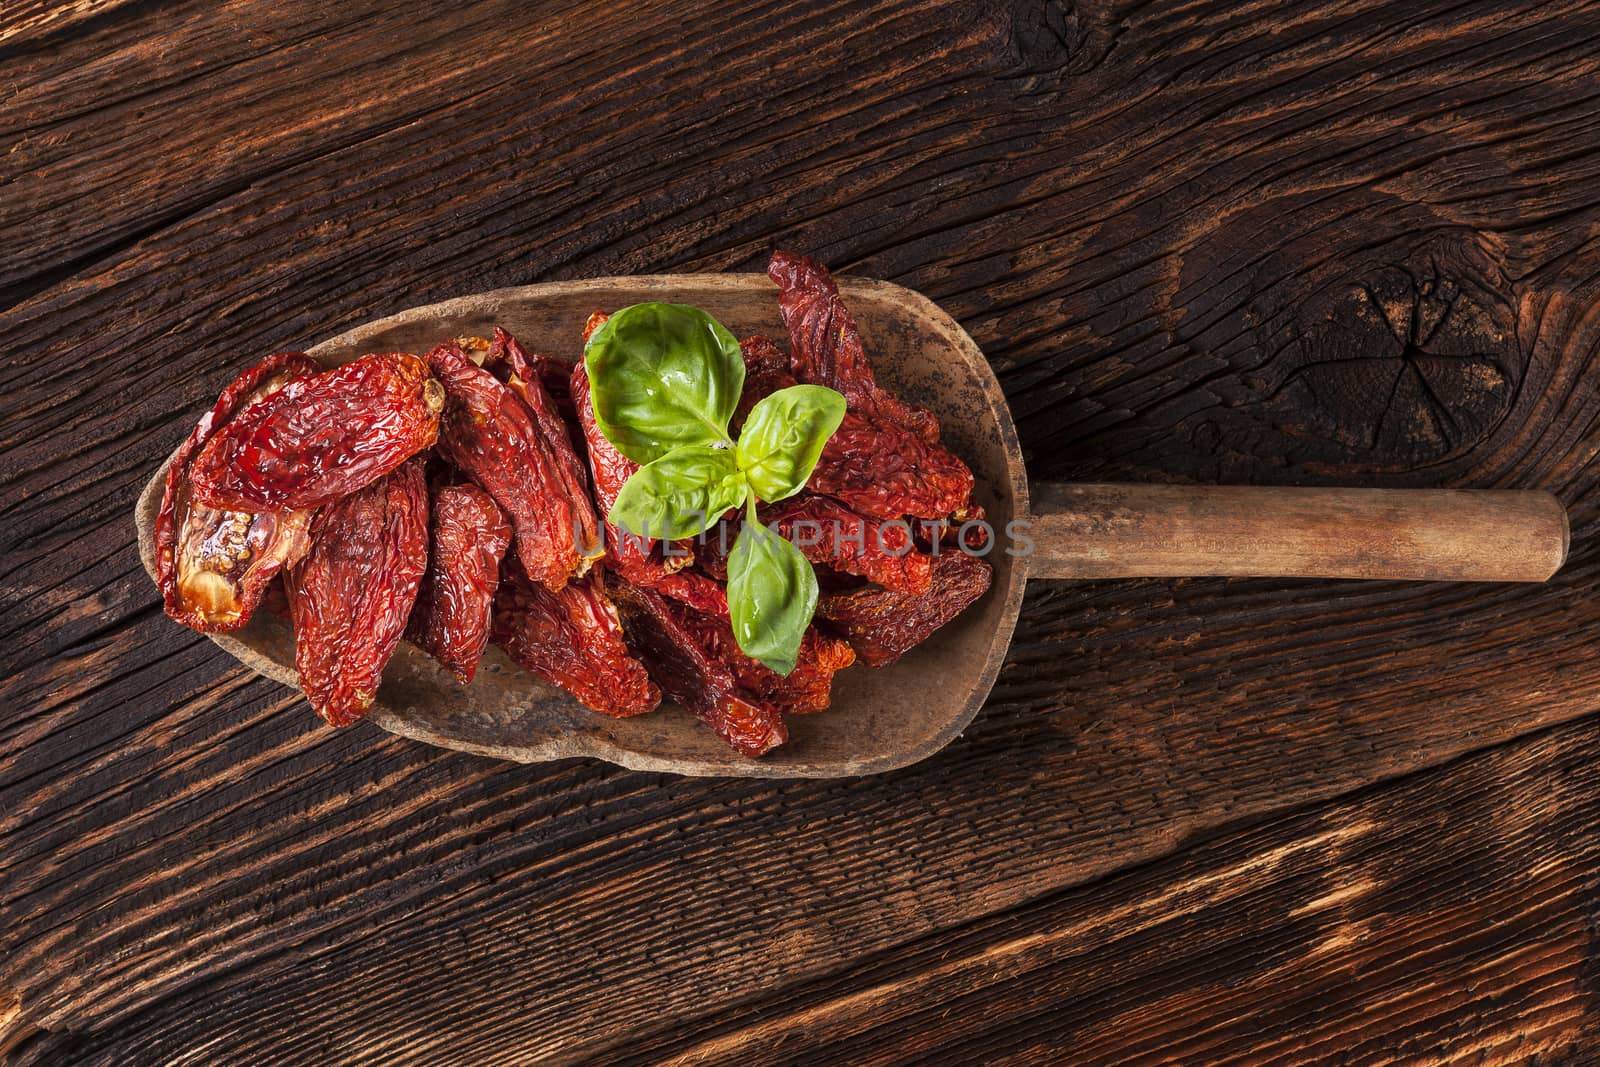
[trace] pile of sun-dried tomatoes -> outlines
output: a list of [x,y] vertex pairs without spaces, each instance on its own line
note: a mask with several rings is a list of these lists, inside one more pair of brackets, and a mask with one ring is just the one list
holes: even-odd
[[[849,408],[800,494],[761,509],[760,521],[796,543],[816,567],[822,592],[793,671],[782,676],[741,652],[727,622],[727,531],[717,525],[689,542],[667,544],[617,533],[603,519],[636,467],[597,430],[584,366],[528,353],[507,333],[444,342],[427,355],[371,354],[328,371],[302,353],[275,354],[238,377],[202,419],[173,460],[155,534],[158,577],[169,616],[200,631],[228,631],[246,624],[280,573],[296,638],[296,666],[311,706],[334,726],[354,722],[371,706],[386,663],[403,635],[468,684],[490,641],[516,662],[605,715],[628,716],[654,711],[664,692],[743,754],[759,755],[786,741],[785,715],[826,709],[834,672],[860,658],[872,667],[887,666],[978,598],[991,583],[988,564],[955,546],[959,526],[979,517],[969,468],[939,443],[938,421],[877,385],[851,317],[826,269],[807,258],[779,252],[770,265],[791,347],[787,358],[764,336],[742,341],[746,373],[737,421],[767,394],[802,381],[843,393]],[[605,320],[596,313],[584,339]]]

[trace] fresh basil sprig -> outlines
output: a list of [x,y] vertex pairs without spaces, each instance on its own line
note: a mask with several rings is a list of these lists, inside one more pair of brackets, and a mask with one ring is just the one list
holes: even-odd
[[760,499],[771,502],[782,500],[801,491],[819,459],[823,447],[841,423],[845,408],[844,396],[829,388],[812,385],[797,385],[771,393],[753,407],[743,427],[736,449],[737,462]]
[[685,445],[730,443],[726,429],[742,394],[745,370],[738,339],[707,313],[691,306],[646,302],[617,311],[591,335],[584,352],[596,420],[605,437],[627,458],[646,465]]
[[780,674],[788,675],[796,665],[798,650],[817,603],[818,586],[813,567],[797,547],[757,521],[744,523],[728,558],[729,580],[727,590],[731,623],[736,640],[744,652]]
[[738,343],[726,329],[703,310],[682,305],[647,302],[619,310],[592,335],[584,353],[596,422],[606,439],[641,467],[621,489],[607,521],[630,534],[670,540],[696,535],[718,522],[726,512],[743,506],[747,516],[729,556],[728,600],[733,631],[742,651],[785,676],[796,666],[799,647],[816,607],[818,588],[813,567],[793,544],[759,524],[756,502],[784,500],[802,489],[846,411],[843,395],[821,386],[801,385],[776,391],[753,406],[736,443],[727,429],[743,388],[744,369]]
[[643,466],[623,485],[609,514],[609,523],[636,535],[673,541],[700,533],[729,510],[743,504],[751,487],[746,475],[738,467],[733,449],[696,444],[682,446]]

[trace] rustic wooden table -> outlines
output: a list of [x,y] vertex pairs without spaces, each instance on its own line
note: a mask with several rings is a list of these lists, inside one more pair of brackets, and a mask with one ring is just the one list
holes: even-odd
[[[8,0],[0,9],[0,1046],[13,1064],[1021,1062],[1592,1063],[1600,1056],[1600,739],[1594,485],[1600,474],[1600,8],[1582,4],[1120,2],[685,4]],[[778,244],[924,291],[965,324],[1000,372],[1036,477],[1292,484],[1548,487],[1573,509],[1573,561],[1548,587],[1211,580],[1034,584],[995,696],[965,736],[934,760],[881,778],[827,781],[684,780],[581,761],[525,767],[436,750],[363,726],[333,732],[298,699],[164,618],[134,550],[136,489],[225,381],[252,359],[411,305],[528,281],[636,272],[758,269]]]

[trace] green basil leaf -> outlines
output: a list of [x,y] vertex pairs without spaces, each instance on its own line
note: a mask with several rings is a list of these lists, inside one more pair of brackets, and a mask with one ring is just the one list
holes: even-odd
[[842,421],[847,406],[844,396],[829,388],[812,385],[795,385],[770,394],[755,405],[745,423],[737,446],[737,460],[761,500],[779,501],[798,492],[805,485],[825,445]]
[[727,427],[740,398],[744,380],[744,365],[737,339],[706,312],[691,306],[646,302],[620,309],[592,334],[584,353],[596,422],[604,435],[621,453],[639,464],[650,463],[678,447],[729,440]]
[[774,671],[787,676],[795,668],[802,639],[814,613],[818,597],[818,585],[812,565],[792,543],[759,524],[747,521],[742,527],[729,556],[727,593],[732,628],[741,650]]
[[694,536],[716,523],[729,509],[743,505],[749,489],[745,476],[739,471],[731,449],[694,445],[678,448],[638,469],[624,484],[608,516],[608,521],[626,533],[668,540]]

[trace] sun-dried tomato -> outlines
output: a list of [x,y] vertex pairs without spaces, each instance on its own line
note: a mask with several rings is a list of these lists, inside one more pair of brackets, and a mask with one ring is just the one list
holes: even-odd
[[617,602],[629,642],[669,698],[697,716],[735,750],[754,758],[787,741],[788,734],[780,712],[743,697],[730,667],[708,651],[682,626],[670,601],[651,590],[622,581],[618,583]]
[[194,629],[211,633],[233,630],[247,623],[279,569],[297,562],[309,546],[310,511],[250,512],[206,507],[192,499],[191,466],[197,452],[240,411],[296,379],[317,375],[323,368],[303,353],[282,353],[268,357],[240,375],[222,391],[212,409],[203,416],[175,456],[167,473],[165,489],[153,536],[158,583],[167,615]]
[[[496,325],[492,340],[462,339],[463,347],[469,340],[480,346],[483,353],[481,365],[503,382],[510,383],[515,377],[529,382],[537,380],[556,405],[570,429],[576,425],[568,385],[573,367],[573,362],[538,353],[530,354],[508,331]],[[468,354],[476,354],[472,348]]]
[[383,671],[405,629],[427,561],[428,535],[428,494],[421,459],[404,464],[386,476],[320,510],[313,525],[313,546],[303,561],[287,573],[286,584],[296,640],[295,662],[302,687],[315,711],[335,727],[357,721],[374,702]]
[[[825,447],[807,483],[809,489],[835,498],[861,515],[885,521],[906,516],[944,521],[968,506],[974,482],[970,470],[947,449],[898,424],[879,420],[849,411]],[[757,335],[740,342],[747,375],[734,422],[738,427],[750,409],[769,393],[798,383],[781,354],[769,338]]]
[[695,570],[681,570],[659,578],[650,588],[672,599],[706,613],[726,618],[729,612],[727,597],[724,585]]
[[255,511],[317,508],[371,483],[435,442],[445,392],[422,360],[408,354],[368,355],[316,376],[295,379],[276,392],[244,409],[206,444],[193,464],[195,498],[208,507]]
[[808,559],[849,574],[854,574],[891,589],[918,595],[929,591],[931,557],[916,550],[909,524],[898,520],[885,522],[864,518],[835,501],[809,492],[763,509],[760,517],[764,523],[795,544]]
[[429,559],[405,636],[437,659],[463,683],[471,682],[490,636],[493,602],[499,582],[499,566],[511,540],[511,527],[493,499],[481,489],[468,485],[445,485],[431,492]]
[[899,426],[878,423],[848,414],[827,443],[807,485],[812,490],[834,497],[866,517],[888,519],[903,516],[931,519],[943,519],[965,508],[975,483],[971,471],[942,445],[932,444]]
[[753,660],[741,676],[742,680],[767,702],[785,714],[807,714],[826,710],[830,706],[833,675],[854,663],[856,654],[847,641],[823,634],[813,626],[807,630],[802,642],[795,670],[787,676],[778,675]]
[[784,712],[797,714],[819,712],[827,709],[831,702],[831,686],[834,674],[856,662],[856,654],[847,641],[827,635],[812,626],[803,639],[796,670],[786,677],[769,672],[770,697]]
[[572,366],[549,357],[528,354],[511,334],[497,326],[483,365],[522,400],[546,439],[556,444],[555,450],[562,462],[566,486],[569,491],[587,499],[589,488],[587,469],[577,450],[577,444],[583,437],[571,400],[570,385]]
[[726,617],[679,610],[673,615],[708,653],[728,666],[742,692],[753,701],[781,713],[810,713],[824,710],[829,706],[833,674],[854,662],[856,655],[846,641],[823,634],[814,627],[809,627],[803,636],[794,670],[787,676],[774,672],[740,650]]
[[[580,362],[573,370],[570,380],[570,390],[582,429],[599,512],[603,516],[609,513],[624,484],[640,467],[624,456],[607,440],[596,422],[590,397],[590,385],[585,367]],[[622,532],[608,522],[604,526],[605,545],[608,565],[633,583],[653,587],[672,574],[688,566],[693,560],[692,541],[685,539],[663,546],[655,540],[638,534]]]
[[929,442],[938,441],[939,423],[929,411],[909,405],[877,384],[870,363],[865,355],[854,318],[843,303],[837,287],[826,268],[811,258],[778,250],[770,262],[767,275],[780,287],[779,310],[790,339],[790,362],[793,373],[802,382],[830,387],[844,395],[851,411],[881,423],[902,426]]
[[651,712],[660,704],[660,692],[625,642],[615,606],[607,592],[604,570],[598,569],[554,592],[531,580],[513,558],[507,558],[494,608],[493,640],[519,665],[572,694],[588,708],[618,718]]
[[845,636],[861,660],[874,668],[890,665],[979,598],[989,587],[993,573],[988,564],[964,553],[948,551],[933,557],[931,589],[923,596],[874,587],[820,596],[816,616]]
[[[574,486],[574,474],[582,472],[564,429],[557,433],[515,393],[469,359],[457,342],[438,345],[427,357],[448,394],[438,448],[444,456],[490,494],[511,519],[517,553],[528,575],[553,591],[560,588],[572,577],[583,575],[601,552],[597,519],[585,486]],[[527,384],[532,395],[543,394],[536,382]]]

